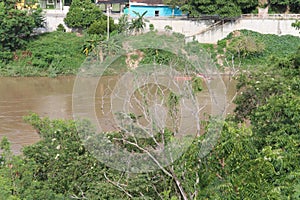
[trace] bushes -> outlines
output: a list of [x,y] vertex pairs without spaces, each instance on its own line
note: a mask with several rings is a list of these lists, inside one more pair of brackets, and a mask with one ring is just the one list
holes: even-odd
[[235,54],[235,55],[244,57],[258,55],[264,51],[265,50],[265,46],[263,42],[251,36],[240,36],[232,39],[227,47],[228,50]]
[[[270,62],[270,58],[282,59],[293,55],[300,45],[299,37],[288,35],[279,36],[272,34],[262,34],[257,32],[246,30],[240,30],[229,34],[225,39],[218,41],[218,45],[217,49],[219,54],[225,54],[225,57],[229,60],[231,60],[233,55],[235,59],[240,51],[241,58],[240,60],[244,68],[245,67],[257,67],[261,66],[264,67]],[[213,49],[209,51],[213,53]]]
[[66,32],[66,30],[63,24],[59,24],[56,30],[62,32]]
[[[102,19],[98,20],[92,23],[90,27],[87,29],[87,33],[90,34],[105,35],[107,31],[107,19]],[[109,32],[111,32],[115,30],[116,30],[117,26],[114,23],[113,19],[111,17],[109,20],[109,30],[110,28]]]
[[[76,0],[74,0],[71,5],[69,12],[68,12],[66,17],[64,20],[67,26],[74,29],[85,30],[87,30],[88,34],[105,34],[107,30],[107,18],[99,8],[89,0],[82,1]],[[110,18],[109,21],[110,28],[110,32],[114,31],[117,28],[112,18]]]
[[41,9],[33,10],[29,12],[25,10],[20,10],[16,9],[15,5],[16,1],[9,0],[5,1],[0,1],[0,39],[1,43],[0,44],[0,60],[6,62],[10,61],[13,57],[11,53],[16,50],[23,47],[27,42],[31,36],[35,28],[42,27],[43,25],[43,18]]
[[68,27],[73,28],[85,29],[89,27],[92,23],[105,17],[100,9],[94,4],[89,0],[79,1],[81,0],[74,0],[71,5],[66,17],[64,21]]
[[74,33],[56,32],[48,33],[39,36],[28,44],[26,50],[18,50],[15,57],[14,61],[6,65],[2,70],[1,75],[16,76],[33,76],[37,75],[44,76],[55,76],[59,74],[67,75],[70,74],[75,74],[83,62],[85,57],[82,53],[82,48],[84,41],[84,37],[77,37]]

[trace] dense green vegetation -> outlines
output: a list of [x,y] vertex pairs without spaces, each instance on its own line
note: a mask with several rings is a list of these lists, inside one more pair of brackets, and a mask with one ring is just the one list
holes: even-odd
[[[294,54],[297,50],[300,45],[299,37],[288,35],[279,36],[272,34],[262,34],[255,32],[247,30],[240,30],[229,34],[227,37],[219,41],[217,47],[213,47],[213,45],[200,45],[211,53],[212,57],[216,57],[218,55],[222,57],[224,66],[232,65],[232,61],[234,61],[235,65],[241,67],[242,69],[246,69],[250,68],[255,69],[260,68],[264,68],[269,65],[273,65],[275,63],[279,60],[284,60],[289,59],[294,56]],[[228,63],[224,60],[226,59]]]
[[[110,168],[95,158],[87,149],[83,142],[96,146],[97,139],[107,137],[107,141],[131,152],[142,153],[146,147],[158,147],[158,142],[163,149],[172,141],[176,140],[172,131],[167,129],[159,130],[153,137],[136,139],[122,130],[106,133],[96,134],[90,123],[86,121],[79,122],[41,118],[35,114],[25,117],[25,121],[33,126],[40,133],[41,140],[35,144],[25,147],[21,156],[12,155],[9,141],[4,137],[0,144],[0,199],[165,199],[276,199],[285,199],[296,200],[300,198],[300,50],[299,37],[287,36],[265,35],[246,30],[242,30],[230,34],[216,45],[199,44],[195,42],[189,44],[207,49],[213,57],[219,57],[223,68],[236,70],[238,95],[235,101],[236,105],[234,113],[226,118],[220,137],[208,156],[202,157],[203,143],[210,124],[203,120],[204,135],[196,136],[187,150],[176,160],[168,166],[158,166],[158,170],[139,174],[120,171]],[[0,74],[7,76],[50,76],[75,74],[88,54],[90,59],[104,59],[118,50],[120,44],[114,40],[106,40],[106,17],[88,0],[84,2],[74,0],[65,22],[70,28],[83,29],[83,34],[65,33],[63,27],[58,27],[58,31],[31,37],[32,30],[41,25],[43,21],[39,11],[31,12],[17,10],[12,6],[14,1],[8,0],[0,3],[0,24],[1,53]],[[230,0],[232,1],[192,0],[183,6],[193,16],[199,16],[199,13],[224,17],[235,17],[245,12],[252,12],[257,5],[258,1]],[[142,64],[156,63],[164,65],[183,66],[181,58],[169,52],[157,49],[141,49],[128,57],[133,61],[138,60]],[[144,13],[130,21],[124,15],[118,27],[111,23],[111,29],[126,35],[139,34],[145,28]],[[295,1],[268,1],[271,7],[281,10],[289,9],[293,12],[300,5]],[[180,97],[171,92],[167,98],[169,113],[175,118],[179,111],[178,104]],[[108,74],[117,74],[123,71],[129,59],[124,55],[112,64]],[[194,93],[202,91],[202,79],[193,77],[192,88]],[[139,117],[130,112],[127,117],[135,123]],[[145,36],[152,38],[156,36],[153,30]],[[165,1],[174,7],[176,2],[172,0]],[[136,131],[142,131],[133,126],[129,126]],[[82,133],[89,136],[82,139]],[[299,22],[293,25],[299,28]],[[188,138],[182,137],[181,142]]]
[[223,0],[219,1],[213,0],[193,0],[191,1],[187,1],[181,8],[184,12],[188,12],[190,17],[198,17],[202,15],[209,15],[218,16],[221,18],[232,18],[240,16],[243,13],[249,13],[254,10],[255,10],[258,5],[258,1],[256,0],[250,0],[246,1],[242,0],[233,0],[227,1]]
[[300,28],[300,21],[298,20],[296,20],[293,24],[292,22],[292,27],[295,27],[298,31]]
[[13,52],[18,49],[24,47],[26,43],[30,38],[31,34],[33,33],[35,28],[42,27],[43,25],[43,18],[41,9],[35,10],[19,10],[15,8],[16,0],[4,0],[0,2],[0,64],[5,63],[13,58]]
[[0,65],[0,72],[2,76],[52,76],[61,75],[76,74],[79,68],[83,62],[85,58],[83,51],[83,46],[85,41],[84,37],[79,37],[74,33],[68,33],[57,31],[58,32],[47,33],[37,36],[34,38],[27,44],[25,49],[15,51],[13,60],[4,65]]
[[189,17],[199,17],[204,15],[208,15],[218,17],[221,19],[235,18],[240,16],[242,14],[257,13],[257,7],[268,7],[270,13],[289,13],[287,12],[295,13],[299,13],[300,2],[293,0],[269,0],[265,1],[249,0],[232,0],[228,1],[224,0],[191,0],[187,1],[181,0],[177,2],[170,0],[165,0],[165,2],[171,6],[175,5],[180,6],[183,11],[189,13]]
[[300,2],[296,0],[269,0],[266,6],[269,5],[270,9],[270,12],[279,13],[289,12],[294,13],[299,13],[299,10]]
[[67,26],[71,28],[86,29],[90,27],[94,22],[99,21],[106,20],[106,17],[100,9],[94,4],[89,0],[84,1],[74,0],[71,5],[66,17],[64,20]]
[[[300,121],[300,58],[299,39],[289,36],[262,35],[254,32],[240,30],[240,34],[235,33],[230,35],[226,40],[219,42],[219,47],[212,47],[212,51],[227,49],[226,53],[237,56],[241,61],[255,66],[237,75],[239,94],[235,100],[236,106],[235,112],[226,119],[219,140],[208,156],[202,157],[202,142],[205,138],[205,134],[196,138],[185,153],[171,165],[152,172],[137,174],[118,171],[108,167],[93,157],[83,144],[79,132],[90,136],[90,142],[94,142],[99,136],[94,134],[94,130],[88,122],[84,121],[79,126],[72,121],[42,119],[34,113],[24,119],[34,126],[42,138],[40,142],[24,148],[22,156],[15,156],[11,153],[7,139],[3,139],[1,145],[2,153],[0,159],[0,195],[0,199],[124,199],[279,199],[287,199],[296,200],[300,198],[300,139],[299,135]],[[120,131],[101,134],[108,137],[109,141],[127,149],[132,152],[142,152],[142,149],[125,141],[135,141],[131,137]],[[145,49],[144,52],[150,55],[149,59],[156,57],[152,61],[170,62],[161,58],[174,58],[166,52]],[[166,145],[175,138],[171,130],[164,130],[164,134],[159,131],[154,138]],[[175,115],[179,97],[170,94],[168,105]],[[136,142],[141,147],[155,145],[152,138],[142,138]],[[254,38],[250,46],[237,50],[236,46],[247,45],[249,38]],[[193,89],[200,92],[202,88],[198,85],[193,85]],[[137,117],[130,113],[130,118],[134,121]],[[269,47],[282,44],[274,50]],[[233,41],[234,37],[241,39]],[[265,65],[261,60],[264,59]]]

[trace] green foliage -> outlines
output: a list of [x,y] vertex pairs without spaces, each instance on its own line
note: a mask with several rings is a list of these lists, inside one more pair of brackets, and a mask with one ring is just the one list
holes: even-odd
[[63,24],[59,24],[56,30],[56,31],[65,32],[66,32],[66,30]]
[[222,0],[218,1],[214,0],[191,0],[193,1],[189,1],[180,8],[185,12],[188,12],[190,17],[198,17],[202,15],[212,15],[217,16],[221,18],[232,18],[240,16],[243,13],[249,13],[253,10],[255,9],[258,4],[258,1],[254,0],[232,0],[228,1]]
[[174,9],[176,6],[181,6],[186,3],[185,0],[163,0],[163,2],[165,5],[169,5],[170,7]]
[[165,50],[153,49],[144,49],[141,51],[143,51],[145,55],[142,61],[140,62],[143,64],[151,64],[155,63],[163,65],[168,65],[173,62],[176,63],[176,61],[180,60],[177,56],[170,52],[164,51]]
[[172,31],[172,27],[168,25],[167,24],[164,28],[165,31]]
[[[184,12],[188,12],[191,17],[198,17],[202,15],[212,15],[217,16],[221,18],[233,18],[238,17],[242,14],[246,14],[255,12],[258,5],[260,1],[254,0],[232,0],[228,1],[222,0],[193,0],[185,2],[185,4],[181,4],[181,8]],[[296,0],[271,0],[267,2],[269,7],[270,7],[269,12],[279,13],[291,12],[294,13],[299,13],[300,1]],[[165,1],[170,5],[174,5],[173,1],[167,0],[169,1]]]
[[1,75],[20,76],[32,76],[36,75],[43,76],[53,76],[65,74],[75,74],[83,62],[85,57],[81,52],[84,41],[84,37],[77,37],[74,33],[56,32],[46,33],[38,36],[33,40],[29,42],[25,50],[21,51],[17,51],[15,54],[15,60],[4,66],[0,69]]
[[153,24],[149,24],[149,27],[150,31],[154,31],[154,29],[155,29]]
[[129,27],[130,25],[128,19],[128,15],[124,15],[126,14],[122,15],[119,19],[117,28],[118,32],[119,33],[123,33],[121,32],[127,33],[129,31]]
[[12,0],[5,0],[0,2],[0,42],[1,40],[0,47],[0,61],[8,62],[12,57],[10,52],[12,52],[20,48],[24,47],[33,32],[35,28],[42,27],[43,23],[42,11],[41,9],[35,10],[19,10],[15,8],[16,1]]
[[257,39],[250,36],[238,36],[240,37],[235,37],[232,39],[228,41],[230,42],[229,45],[228,44],[227,49],[233,53],[234,55],[239,56],[245,57],[258,55],[264,51],[265,49],[264,43],[261,41],[260,41]]
[[0,149],[4,151],[5,152],[9,151],[10,149],[10,144],[7,137],[3,137],[0,144]]
[[300,21],[298,20],[296,20],[296,21],[292,23],[292,27],[293,27],[297,30],[299,30],[300,28]]
[[[101,199],[157,199],[163,197],[163,199],[181,199],[181,195],[178,189],[174,178],[181,183],[182,188],[190,199],[284,199],[288,197],[297,196],[299,192],[297,185],[300,177],[299,162],[299,138],[295,131],[299,121],[299,106],[294,110],[293,105],[299,105],[300,98],[294,100],[289,97],[276,98],[268,103],[270,104],[258,111],[254,122],[256,127],[253,131],[249,128],[229,120],[225,123],[218,142],[208,157],[201,157],[202,150],[202,142],[207,136],[197,137],[184,154],[170,166],[164,169],[173,173],[173,178],[169,176],[161,170],[140,174],[132,174],[113,170],[106,167],[94,158],[80,141],[78,133],[84,131],[84,135],[96,136],[93,129],[88,122],[83,121],[80,125],[75,126],[74,121],[69,121],[42,119],[35,114],[25,118],[27,122],[31,123],[38,131],[42,138],[39,142],[24,149],[24,158],[12,158],[13,168],[8,165],[0,165],[0,182],[5,183],[1,185],[0,195],[6,198],[25,199],[59,199],[78,198]],[[134,142],[134,138],[121,132],[102,133],[109,137],[111,141],[132,152],[142,152],[137,146],[126,143],[124,139]],[[143,147],[155,144],[151,138],[138,138],[138,144]],[[172,132],[165,129],[164,138],[167,142],[174,140]],[[286,111],[285,115],[275,115],[279,107]],[[161,142],[162,134],[157,134],[154,139]],[[288,135],[276,130],[291,130]],[[138,117],[129,113],[127,116],[134,120]],[[271,122],[279,116],[282,121]],[[286,122],[294,127],[286,127]],[[257,129],[258,127],[267,129],[263,130]]]
[[[298,37],[289,35],[279,36],[272,34],[261,34],[257,32],[246,30],[241,30],[234,33],[230,33],[225,39],[218,41],[218,45],[217,49],[208,48],[202,45],[202,47],[208,50],[211,54],[215,54],[215,50],[217,50],[218,54],[224,54],[227,60],[231,61],[231,60],[234,55],[235,61],[241,61],[241,67],[245,69],[252,68],[265,68],[267,63],[270,63],[270,60],[278,59],[281,60],[285,59],[294,55],[300,45],[300,41]],[[239,60],[237,60],[239,50],[242,51]],[[238,35],[234,35],[238,32]],[[224,53],[224,47],[226,51]]]
[[178,111],[178,108],[177,107],[179,104],[180,97],[174,93],[172,92],[171,92],[168,97],[168,106],[171,112]]
[[[151,179],[152,174],[127,174],[109,169],[102,164],[91,155],[84,147],[77,133],[81,131],[81,135],[87,135],[92,136],[94,131],[87,122],[83,122],[80,126],[72,121],[67,121],[57,120],[51,121],[47,118],[43,119],[39,118],[35,113],[30,116],[26,117],[26,121],[32,124],[38,131],[43,139],[35,145],[24,148],[24,155],[26,159],[34,160],[36,164],[36,173],[34,177],[36,181],[43,183],[57,193],[63,193],[65,197],[97,199],[128,199],[125,193],[112,183],[119,183],[130,194],[135,197],[140,196],[140,191],[145,196],[149,196],[156,197],[155,192],[151,186],[151,182],[156,182],[160,180],[155,178]],[[160,188],[159,183],[156,187]]]
[[298,63],[294,60],[298,57],[294,57],[282,59],[273,59],[269,61],[272,65],[263,69],[256,69],[251,71],[251,74],[241,74],[239,78],[239,82],[237,86],[242,93],[236,100],[237,107],[236,108],[236,113],[239,119],[249,118],[253,113],[257,107],[265,104],[268,98],[279,95],[290,94],[299,95],[300,81],[299,77],[300,73],[299,68],[294,64]]
[[[269,145],[272,145],[273,140],[277,140],[281,137],[289,138],[289,136],[298,134],[300,123],[300,95],[298,95],[287,93],[289,94],[285,94],[278,96],[273,96],[269,98],[265,104],[256,109],[251,116],[251,121],[253,128],[256,132],[260,133],[261,137],[267,137],[266,141],[268,141]],[[284,143],[283,146],[278,146],[283,148],[283,147],[287,148]]]
[[69,10],[64,21],[68,27],[78,29],[86,29],[96,21],[100,21],[105,19],[106,17],[98,7],[89,0],[79,1],[81,0],[73,0]]
[[299,69],[300,67],[300,47],[299,47],[295,55],[294,60],[294,67]]
[[[151,138],[136,137],[126,134],[126,130],[97,134],[89,122],[85,121],[78,123],[71,121],[43,119],[35,114],[25,117],[25,121],[31,124],[41,136],[41,140],[35,144],[24,148],[22,157],[12,155],[7,138],[3,138],[0,146],[2,150],[0,158],[0,199],[7,199],[182,199],[183,193],[190,199],[299,199],[300,161],[299,135],[300,119],[300,96],[299,43],[294,37],[277,37],[270,35],[265,36],[257,33],[241,31],[245,37],[252,37],[258,40],[264,39],[265,48],[261,53],[265,55],[275,54],[263,60],[270,65],[241,73],[238,81],[238,88],[241,92],[236,101],[236,109],[235,118],[227,119],[224,125],[217,142],[207,156],[203,157],[204,146],[202,141],[208,141],[208,127],[215,124],[204,122],[200,123],[204,129],[204,135],[195,137],[193,142],[180,158],[170,165],[154,171],[137,174],[133,174],[114,170],[106,166],[93,157],[83,144],[82,139],[91,139],[84,141],[94,145],[98,138],[107,137],[111,142],[120,147],[134,153],[143,153],[143,147],[157,147],[157,142],[163,142],[168,143],[177,139],[173,131],[169,130],[160,130]],[[141,49],[146,54],[143,62],[169,64],[175,61],[177,56],[165,51],[152,49]],[[132,121],[124,128],[143,134],[143,130],[136,125],[139,117],[132,113],[118,113],[119,121],[126,120]],[[41,36],[41,38],[49,36],[57,38],[56,42],[51,41],[57,46],[61,40],[66,41],[63,37],[70,37],[77,48],[83,39],[67,33],[56,32]],[[170,92],[167,98],[167,105],[170,113],[176,120],[180,96]],[[102,51],[112,55],[118,46],[118,41],[105,41],[97,38],[93,40],[99,40]],[[46,42],[42,45],[36,41],[32,41],[31,47],[41,52],[52,44]],[[192,81],[193,92],[198,92],[202,90],[202,80],[195,77]],[[254,55],[248,52],[247,59],[260,56]],[[220,41],[219,46],[226,47],[226,42]],[[271,47],[285,43],[271,51]],[[185,138],[181,137],[180,142],[184,143]],[[53,54],[54,50],[50,50],[48,54]],[[95,47],[97,54],[101,51]],[[230,34],[229,39],[235,39]],[[292,44],[286,48],[285,44]],[[213,48],[212,44],[206,47]],[[247,125],[242,122],[246,119]],[[80,53],[76,47],[76,52]]]
[[139,13],[135,11],[133,11],[134,13],[137,17],[137,18],[132,19],[130,24],[129,25],[129,31],[135,33],[135,34],[139,34],[142,30],[143,31],[146,25],[144,17],[146,15],[147,11],[146,11],[142,14]]
[[290,12],[295,13],[299,13],[299,9],[300,3],[298,0],[271,0],[267,2],[270,7],[271,12],[280,13]]
[[[90,34],[105,35],[107,32],[107,18],[103,18],[93,22],[89,27],[87,30],[87,33]],[[111,18],[109,18],[109,31],[110,33],[117,29],[117,27],[114,23],[113,19]]]

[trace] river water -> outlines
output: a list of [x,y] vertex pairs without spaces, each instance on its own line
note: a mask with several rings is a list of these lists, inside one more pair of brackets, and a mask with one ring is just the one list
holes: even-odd
[[[72,94],[75,77],[61,77],[57,78],[35,77],[22,77],[18,78],[6,77],[0,77],[0,140],[3,136],[7,136],[12,145],[12,149],[15,154],[20,154],[21,150],[23,146],[32,144],[36,142],[40,139],[39,136],[31,126],[23,121],[23,116],[27,115],[31,112],[37,113],[42,117],[48,117],[51,119],[61,118],[59,119],[72,119]],[[100,79],[102,82],[98,88],[98,95],[101,97],[106,88],[110,85],[114,85],[115,83],[116,77],[108,77]],[[235,91],[234,83],[230,81],[227,97],[229,99],[234,95]],[[225,83],[228,84],[229,82],[225,77]],[[229,108],[229,112],[233,108]]]

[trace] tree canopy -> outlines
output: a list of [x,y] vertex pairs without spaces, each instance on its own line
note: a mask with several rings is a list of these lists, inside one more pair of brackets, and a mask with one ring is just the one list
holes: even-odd
[[268,4],[273,12],[282,13],[286,12],[299,13],[300,3],[300,1],[298,0],[269,0],[268,3]]
[[[231,18],[238,17],[242,14],[246,14],[251,13],[256,10],[257,6],[269,6],[271,12],[280,13],[288,12],[295,13],[299,13],[300,1],[296,0],[268,0],[265,5],[259,5],[259,1],[255,0],[228,0],[230,1],[222,0],[192,0],[188,1],[179,1],[177,4],[184,12],[188,12],[191,17],[198,17],[202,15],[213,15],[217,16],[221,18]],[[170,0],[166,0],[166,3],[170,5],[176,5],[175,1]]]
[[231,18],[240,16],[243,13],[248,13],[252,11],[256,8],[258,4],[258,0],[231,0],[227,1],[223,0],[190,0],[192,1],[187,1],[181,8],[184,12],[188,12],[191,17],[198,17],[202,15],[215,15],[220,17],[221,18]]
[[1,40],[0,49],[0,59],[6,61],[12,58],[12,52],[18,49],[23,47],[29,39],[35,28],[42,27],[43,25],[43,18],[41,9],[33,10],[20,10],[16,9],[15,5],[17,1],[15,0],[4,0],[0,2],[0,42]]
[[85,29],[89,28],[94,22],[94,26],[98,26],[98,28],[100,23],[104,27],[106,27],[106,17],[100,9],[99,7],[98,7],[93,3],[89,0],[83,0],[85,1],[77,0],[73,0],[68,13],[64,21],[68,27],[73,28],[81,29]]

